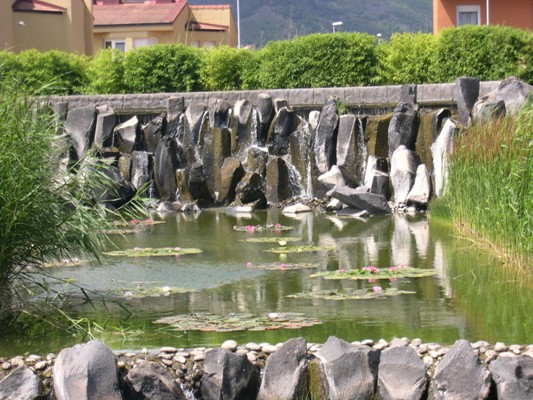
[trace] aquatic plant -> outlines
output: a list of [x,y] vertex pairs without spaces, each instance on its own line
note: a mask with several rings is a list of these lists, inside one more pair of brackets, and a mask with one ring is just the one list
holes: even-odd
[[364,280],[368,279],[370,283],[372,283],[379,279],[402,278],[416,278],[432,276],[436,274],[436,271],[432,269],[419,269],[401,265],[399,266],[379,269],[373,266],[369,266],[358,269],[341,269],[334,271],[323,271],[310,275],[311,278],[322,277],[325,279],[333,279],[340,280],[344,279],[357,280]]

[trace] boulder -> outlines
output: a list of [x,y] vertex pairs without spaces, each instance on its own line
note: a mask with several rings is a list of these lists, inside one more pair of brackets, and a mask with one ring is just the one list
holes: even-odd
[[264,193],[263,180],[260,174],[253,172],[247,172],[237,185],[236,190],[237,204],[244,205],[253,203],[257,206],[254,208],[260,208],[262,209],[267,207],[267,200]]
[[133,158],[133,154],[122,154],[119,159],[118,162],[118,168],[121,174],[125,180],[130,181],[131,181],[131,170]]
[[398,204],[404,204],[410,191],[413,186],[416,175],[418,164],[416,153],[412,150],[408,150],[405,146],[400,145],[391,157],[391,168],[390,177],[394,192],[394,201]]
[[321,360],[320,369],[320,379],[324,381],[330,399],[369,399],[373,398],[375,391],[380,355],[380,351],[371,348],[367,346],[358,346],[350,344],[341,339],[331,336],[317,353],[317,357]]
[[474,120],[478,123],[488,123],[496,119],[503,118],[506,114],[506,108],[505,103],[502,99],[498,101],[492,101],[494,102],[487,101],[481,103],[479,109],[475,110],[473,116]]
[[420,164],[417,169],[415,178],[413,186],[407,196],[407,204],[414,204],[422,206],[426,206],[429,202],[431,194],[431,178],[425,165],[424,164]]
[[385,214],[390,214],[391,210],[386,200],[383,196],[371,193],[363,192],[357,189],[353,189],[345,186],[346,187],[338,187],[333,190],[330,196],[337,199],[349,206],[361,210],[365,210],[374,215]]
[[167,124],[166,128],[163,132],[163,135],[167,135],[180,141],[184,140],[183,139],[183,134],[184,128],[183,123],[184,109],[185,111],[184,103],[185,105],[184,97],[170,97],[167,102],[166,119]]
[[220,185],[217,191],[218,193],[217,202],[221,204],[227,205],[235,200],[236,194],[236,187],[243,177],[245,173],[245,171],[240,161],[236,158],[228,157],[223,162],[220,172],[221,177],[220,180]]
[[184,134],[182,142],[183,142],[186,160],[189,165],[199,161],[198,156],[198,147],[203,143],[203,133],[207,127],[207,122],[205,107],[203,104],[191,103],[185,112]]
[[213,350],[206,352],[204,364],[204,371],[201,383],[201,390],[204,400],[211,400],[230,399],[239,400],[251,400],[256,398],[258,387],[258,372],[245,355],[240,355],[226,349],[218,348]]
[[246,168],[248,171],[255,172],[262,176],[266,176],[266,172],[269,155],[267,151],[262,148],[253,146],[248,149],[248,153],[246,163]]
[[400,102],[409,103],[417,103],[417,85],[415,84],[405,84],[400,87]]
[[270,157],[267,165],[266,184],[266,188],[265,193],[267,200],[270,204],[278,204],[291,197],[291,190],[289,173],[289,169],[286,161],[279,157]]
[[65,124],[65,133],[70,137],[72,145],[76,153],[77,159],[82,159],[86,154],[92,143],[94,135],[96,111],[96,107],[93,105],[86,106],[70,110],[68,112]]
[[193,200],[197,200],[201,205],[206,206],[213,204],[214,200],[208,188],[204,174],[203,167],[202,163],[194,163],[190,168],[188,175],[188,180],[189,192]]
[[47,398],[45,388],[42,382],[32,370],[25,366],[23,366],[18,368],[0,381],[0,399],[5,400],[43,400]]
[[323,107],[320,115],[320,119],[315,133],[314,148],[316,163],[319,173],[322,174],[328,171],[332,166],[336,164],[336,152],[338,128],[338,124],[339,118],[337,112],[337,101],[335,97],[330,96]]
[[296,338],[288,341],[282,345],[279,349],[269,356],[267,360],[258,396],[258,400],[272,400],[276,399],[291,400],[297,400],[306,398],[307,392],[307,382],[308,378],[307,369],[307,344],[305,339],[301,338]]
[[533,358],[523,355],[518,357],[508,358],[501,357],[493,361],[489,364],[489,368],[492,374],[493,380],[496,385],[497,395],[497,399],[527,400],[533,398]]
[[269,93],[259,93],[257,100],[257,110],[259,122],[258,143],[262,146],[266,144],[267,136],[270,124],[271,121],[274,115],[274,107],[272,99]]
[[289,151],[291,162],[302,178],[302,184],[304,187],[307,194],[311,193],[312,182],[311,175],[310,154],[311,142],[312,138],[309,129],[309,124],[304,121],[302,121],[295,132],[289,136]]
[[451,116],[451,110],[443,108],[436,111],[420,115],[420,123],[415,148],[417,154],[420,158],[422,163],[425,164],[430,174],[433,170],[433,162],[431,154],[431,146],[437,138],[444,124]]
[[458,340],[443,358],[437,367],[430,385],[430,397],[436,399],[464,400],[473,399],[487,399],[489,395],[491,382],[491,374],[488,369],[483,366],[467,340]]
[[337,141],[336,156],[336,163],[348,185],[354,187],[363,183],[364,177],[363,173],[366,161],[366,147],[364,141],[363,125],[361,120],[352,115],[342,115],[339,120],[339,125]]
[[457,104],[457,109],[459,121],[463,127],[468,127],[470,123],[472,109],[478,98],[480,87],[480,80],[472,77],[461,77],[456,80],[456,88],[455,93]]
[[231,156],[231,133],[229,129],[225,128],[213,128],[211,129],[207,129],[204,137],[204,141],[201,152],[202,156],[203,172],[207,186],[211,194],[211,197],[216,198],[215,193],[219,190],[221,182],[221,168],[224,162],[224,159]]
[[366,143],[367,143],[368,154],[380,158],[386,158],[389,156],[388,137],[389,126],[392,118],[392,114],[385,115],[368,117],[364,134]]
[[135,151],[132,153],[131,176],[131,184],[136,190],[140,190],[142,188],[147,192],[150,181],[151,171],[151,157],[147,152],[143,151]]
[[154,179],[159,199],[163,201],[175,200],[176,196],[176,182],[175,171],[180,167],[177,156],[178,152],[176,142],[168,137],[162,137],[156,150],[154,162]]
[[533,86],[521,81],[515,77],[510,77],[501,81],[497,89],[482,99],[480,99],[482,102],[497,103],[502,100],[505,104],[505,108],[507,112],[512,114],[521,109],[528,99],[533,90]]
[[209,125],[210,128],[229,128],[229,117],[231,109],[231,105],[227,102],[216,98],[211,98],[208,105]]
[[82,400],[122,400],[118,378],[117,359],[111,350],[101,342],[92,340],[84,344],[80,344],[62,350],[55,361],[53,372],[54,393],[57,400],[69,400],[73,399]]
[[253,144],[258,140],[255,136],[256,132],[252,131],[253,117],[253,113],[252,104],[247,100],[240,100],[235,103],[232,119],[235,136],[232,140],[232,151],[236,154],[242,154]]
[[163,114],[148,122],[148,123],[141,128],[142,134],[142,141],[144,150],[150,153],[155,153],[161,137],[164,136],[167,130],[166,118]]
[[456,126],[449,118],[444,125],[439,135],[431,147],[431,151],[433,162],[433,173],[434,183],[433,188],[435,197],[441,197],[444,193],[444,192],[448,177],[449,166],[451,154],[453,150],[454,134],[455,136]]
[[188,173],[187,169],[177,169],[176,172],[177,197],[177,200],[184,202],[192,202],[193,198],[189,190],[188,183]]
[[390,188],[389,190],[390,182],[390,178],[388,174],[378,170],[374,170],[372,181],[370,188],[370,193],[382,196],[388,200],[390,197]]
[[282,211],[282,213],[287,214],[295,214],[307,212],[311,212],[313,210],[309,207],[301,203],[297,203],[290,206],[285,207]]
[[113,208],[119,208],[130,200],[136,192],[129,182],[126,181],[118,168],[112,165],[103,164],[101,160],[86,157],[80,169],[79,174],[91,174],[98,169],[100,176],[98,183],[91,186],[95,202],[103,203]]
[[330,170],[325,173],[321,174],[318,178],[319,181],[329,189],[327,190],[337,187],[347,186],[342,173],[340,169],[335,165],[330,168]]
[[428,384],[427,367],[417,354],[416,350],[409,346],[403,347],[391,347],[384,350],[381,354],[378,377],[378,398],[382,400],[390,400],[403,399],[418,400],[423,399],[427,392]]
[[393,154],[399,146],[403,145],[408,149],[415,150],[415,147],[419,124],[418,113],[418,106],[413,103],[409,103],[399,102],[395,108],[388,129],[388,141],[389,157]]
[[109,107],[105,106],[97,107],[97,111],[96,124],[94,138],[94,146],[98,149],[104,148],[104,142],[107,146],[113,144],[108,142],[111,137],[116,123],[116,117],[114,111]]
[[126,153],[132,153],[135,147],[137,141],[138,121],[137,117],[135,116],[128,120],[116,126],[114,130],[115,138],[117,139],[121,152]]
[[165,368],[153,362],[144,361],[130,370],[125,379],[125,397],[129,400],[149,400],[153,399],[164,400],[186,400],[187,398],[176,381]]
[[282,156],[288,154],[289,140],[290,135],[297,129],[298,123],[298,118],[294,112],[283,106],[277,113],[273,120],[267,136],[267,145],[268,151],[271,156]]

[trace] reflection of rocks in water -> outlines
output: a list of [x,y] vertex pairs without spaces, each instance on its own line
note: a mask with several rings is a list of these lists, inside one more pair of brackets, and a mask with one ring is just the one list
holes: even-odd
[[444,293],[446,297],[451,298],[453,294],[452,289],[451,281],[448,273],[449,269],[447,260],[445,258],[445,254],[443,245],[441,241],[436,241],[434,247],[434,261],[433,263],[438,277],[440,278]]
[[409,223],[409,228],[413,236],[415,241],[417,254],[419,257],[426,258],[428,254],[429,248],[429,238],[430,240],[429,225],[427,219],[422,219],[424,220],[413,221]]
[[395,214],[394,217],[394,230],[392,235],[391,242],[392,265],[397,265],[402,264],[407,265],[411,265],[412,249],[412,237],[409,223],[404,215]]

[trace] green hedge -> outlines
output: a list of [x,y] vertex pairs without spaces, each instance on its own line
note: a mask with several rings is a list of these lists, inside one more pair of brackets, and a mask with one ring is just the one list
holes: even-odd
[[16,79],[26,92],[46,94],[91,94],[181,92],[193,91],[356,86],[365,85],[452,82],[460,76],[472,76],[485,80],[500,80],[512,75],[533,84],[533,32],[502,26],[466,26],[444,30],[438,36],[422,33],[406,33],[393,35],[390,40],[378,43],[372,35],[356,33],[313,34],[286,41],[270,42],[260,50],[238,49],[227,47],[219,47],[206,50],[175,44],[144,47],[124,53],[105,49],[92,58],[56,51],[41,53],[31,50],[20,53],[0,52],[0,79]]

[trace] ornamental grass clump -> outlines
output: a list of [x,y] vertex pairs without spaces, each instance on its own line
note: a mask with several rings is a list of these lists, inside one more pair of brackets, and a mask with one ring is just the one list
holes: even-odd
[[524,261],[523,265],[531,265],[533,251],[533,105],[529,104],[517,114],[487,123],[475,125],[460,133],[457,139],[452,160],[449,178],[449,187],[445,200],[454,222],[462,228],[473,232],[481,239],[493,244],[499,249],[503,250],[512,257]]

